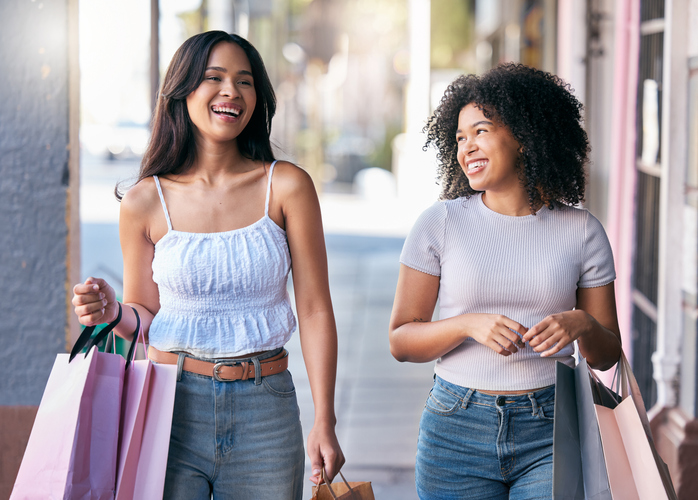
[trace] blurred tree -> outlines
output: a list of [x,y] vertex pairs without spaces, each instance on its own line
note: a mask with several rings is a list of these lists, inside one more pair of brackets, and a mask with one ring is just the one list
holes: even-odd
[[474,1],[470,0],[431,0],[431,67],[435,69],[446,69],[462,67],[466,60],[474,38]]

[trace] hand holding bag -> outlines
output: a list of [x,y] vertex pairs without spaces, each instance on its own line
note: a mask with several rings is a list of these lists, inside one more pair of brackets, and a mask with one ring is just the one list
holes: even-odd
[[[11,496],[12,500],[45,498],[80,499],[112,499],[114,495],[120,410],[125,364],[122,356],[97,352],[97,348],[90,348],[84,356],[75,357],[89,339],[92,332],[86,328],[70,355],[58,353],[43,395]],[[109,326],[109,331],[118,321],[120,317]]]
[[336,482],[331,485],[327,480],[324,468],[322,472],[324,483],[312,488],[313,495],[311,500],[375,500],[373,490],[370,482],[347,482],[340,470],[339,474],[342,479],[343,483]]

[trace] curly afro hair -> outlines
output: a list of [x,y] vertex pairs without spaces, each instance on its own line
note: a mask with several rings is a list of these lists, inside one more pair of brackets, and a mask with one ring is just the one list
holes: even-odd
[[469,182],[457,160],[456,134],[460,110],[468,104],[475,104],[488,119],[496,120],[508,127],[521,147],[518,168],[521,181],[527,192],[532,213],[543,204],[552,209],[557,204],[576,205],[584,200],[585,180],[585,166],[588,161],[589,148],[587,135],[581,124],[582,105],[573,95],[569,85],[556,76],[521,64],[508,63],[497,66],[481,76],[469,75],[459,77],[449,85],[439,105],[423,129],[428,137],[424,149],[432,144],[436,149],[439,162],[438,174],[442,189],[441,199],[453,199],[464,196],[468,197],[478,192],[470,187]]

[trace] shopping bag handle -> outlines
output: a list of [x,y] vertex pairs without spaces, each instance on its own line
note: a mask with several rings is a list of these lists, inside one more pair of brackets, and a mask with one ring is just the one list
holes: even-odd
[[[322,473],[322,477],[330,492],[334,500],[337,500],[338,498],[332,488],[331,484],[328,480],[325,469],[323,466]],[[340,469],[339,474],[347,487],[350,493],[352,498],[354,497],[354,492],[353,490],[343,475]]]
[[[86,326],[84,328],[72,349],[69,358],[70,363],[75,357],[88,343],[96,327],[97,326]],[[86,352],[85,358],[93,346],[97,344],[109,334],[120,321],[122,316],[122,310],[121,305],[118,301],[117,304],[119,305],[117,318],[98,333],[93,342],[91,342]]]
[[134,338],[129,349],[126,359],[126,370],[130,365],[130,364],[135,356],[135,354],[139,340],[142,342],[146,358],[147,358],[147,350],[141,325],[140,317],[136,309],[132,307],[133,311],[134,311],[137,323],[136,328],[134,332]]
[[[136,319],[136,327],[133,333],[134,337],[126,357],[125,371],[128,369],[135,354],[135,347],[140,337],[143,341],[144,350],[147,358],[147,350],[146,348],[142,330],[140,317],[137,311],[133,306],[129,306],[134,312]],[[92,346],[99,344],[104,337],[103,330],[94,338],[88,350],[92,348]],[[109,331],[108,334],[114,335],[114,331]]]

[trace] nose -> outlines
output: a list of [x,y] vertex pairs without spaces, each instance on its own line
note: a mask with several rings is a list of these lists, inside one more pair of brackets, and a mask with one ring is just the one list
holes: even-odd
[[476,143],[473,138],[468,136],[461,142],[461,146],[462,150],[465,155],[469,155],[477,150],[477,146]]
[[223,82],[220,92],[220,95],[230,98],[233,98],[239,95],[238,89],[233,82]]

